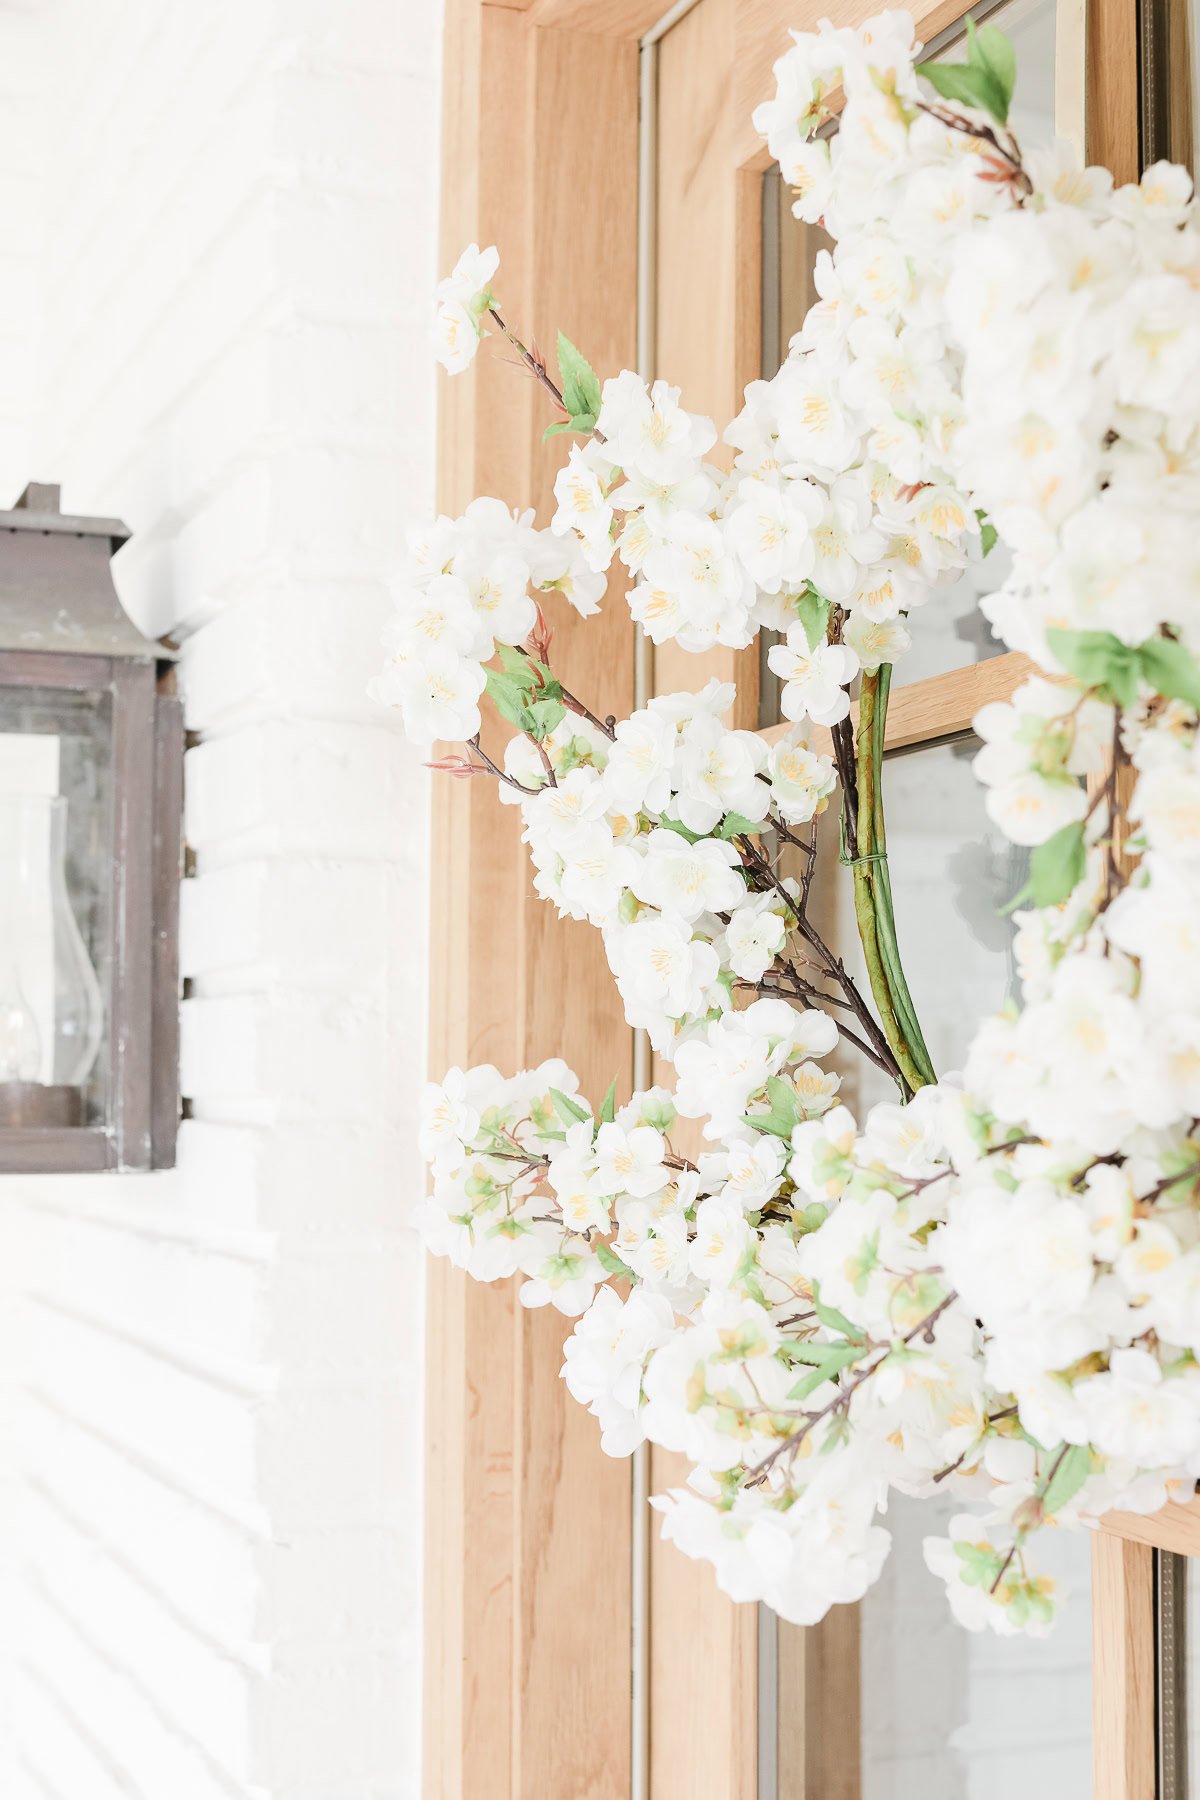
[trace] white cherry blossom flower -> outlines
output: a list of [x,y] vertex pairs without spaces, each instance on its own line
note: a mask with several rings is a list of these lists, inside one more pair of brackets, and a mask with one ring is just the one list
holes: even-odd
[[557,510],[551,523],[551,530],[559,536],[573,530],[582,540],[589,567],[597,571],[606,570],[611,560],[613,547],[611,534],[614,514],[598,472],[596,456],[590,446],[572,445],[567,463],[556,475],[554,488]]
[[435,345],[438,358],[451,374],[458,373],[467,367],[475,356],[482,333],[481,316],[489,301],[489,283],[499,264],[499,256],[494,246],[482,252],[472,243],[461,255],[451,275],[439,285],[438,296],[440,302],[435,329]]
[[482,727],[478,703],[487,681],[480,664],[462,657],[443,645],[437,645],[419,660],[398,665],[376,684],[377,697],[398,703],[403,711],[406,732],[416,743],[429,743],[436,739],[462,740],[472,738]]
[[801,591],[816,559],[811,530],[823,518],[824,508],[821,492],[810,482],[797,479],[776,487],[752,477],[739,483],[737,503],[726,514],[724,532],[742,564],[763,592]]
[[807,823],[822,811],[837,785],[836,771],[831,757],[814,754],[800,729],[795,728],[772,745],[768,762],[771,802],[785,823],[791,825]]
[[626,370],[617,377],[604,381],[597,430],[604,440],[606,456],[615,464],[654,483],[675,483],[693,472],[694,466],[715,441],[716,433],[710,420],[687,412],[679,406],[680,390],[661,380],[648,389],[640,377]]
[[599,1126],[595,1144],[596,1170],[594,1182],[597,1191],[612,1195],[627,1194],[643,1198],[662,1189],[670,1179],[664,1163],[665,1146],[662,1134],[649,1126],[638,1126],[628,1130],[612,1121]]
[[820,644],[810,649],[803,625],[789,627],[785,644],[772,646],[768,654],[768,665],[784,682],[780,705],[784,716],[794,722],[809,716],[818,724],[831,725],[848,716],[850,707],[848,687],[858,669],[858,660],[853,650],[844,644]]
[[1128,1457],[1138,1465],[1175,1464],[1189,1460],[1200,1448],[1200,1375],[1196,1371],[1166,1378],[1157,1358],[1145,1349],[1131,1348],[1113,1351],[1108,1372],[1090,1376],[1077,1384],[1075,1391],[1090,1438],[1104,1455]]
[[734,845],[716,839],[701,839],[693,843],[674,831],[657,827],[646,838],[644,858],[632,878],[631,886],[639,899],[690,922],[703,913],[718,913],[735,908],[747,892]]
[[712,1287],[725,1287],[731,1284],[746,1253],[753,1245],[753,1235],[746,1221],[744,1211],[736,1196],[714,1197],[701,1200],[696,1212],[696,1234],[689,1249],[691,1271]]
[[674,1326],[669,1302],[638,1287],[623,1301],[611,1287],[601,1287],[593,1304],[578,1320],[565,1345],[562,1374],[573,1397],[585,1405],[601,1424],[601,1448],[610,1456],[626,1456],[643,1440],[641,1384],[646,1363],[653,1351],[668,1340]]
[[759,982],[785,943],[787,926],[776,896],[770,893],[740,901],[732,912],[725,933],[725,946],[730,967],[742,980]]

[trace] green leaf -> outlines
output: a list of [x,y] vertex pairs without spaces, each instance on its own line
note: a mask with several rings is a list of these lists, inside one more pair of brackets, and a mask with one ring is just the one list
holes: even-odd
[[658,819],[657,823],[658,827],[669,830],[684,838],[687,842],[693,844],[697,842],[703,834],[694,833],[680,821],[665,816]]
[[743,1115],[743,1122],[759,1132],[776,1136],[789,1141],[792,1128],[771,1112]]
[[991,1585],[1001,1569],[1001,1556],[989,1547],[976,1545],[966,1541],[955,1541],[952,1547],[962,1563],[961,1578],[966,1586]]
[[595,427],[597,415],[590,412],[582,412],[564,420],[551,423],[543,431],[543,440],[549,439],[557,435],[570,432],[582,436],[590,436]]
[[789,1140],[794,1126],[804,1118],[794,1090],[781,1076],[771,1076],[766,1084],[770,1108],[767,1112],[744,1115],[745,1121],[755,1129]]
[[1007,115],[1007,100],[1003,88],[987,67],[927,62],[917,65],[917,73],[925,77],[943,98],[988,112],[1002,123]]
[[1015,913],[1017,907],[1029,899],[1035,905],[1060,905],[1081,881],[1087,867],[1087,847],[1083,841],[1083,821],[1079,819],[1073,824],[1067,824],[1035,849],[1029,858],[1029,879],[1002,910],[1004,914]]
[[1137,651],[1141,674],[1147,683],[1158,693],[1166,697],[1181,700],[1200,712],[1200,669],[1190,651],[1181,642],[1163,637],[1155,637],[1144,642]]
[[601,408],[601,389],[599,380],[589,363],[565,335],[559,330],[557,343],[558,363],[564,404],[570,416],[569,428],[574,428],[575,419],[587,416],[593,424]]
[[804,1118],[794,1088],[780,1076],[770,1076],[767,1081],[766,1086],[772,1112],[788,1122],[789,1131]]
[[976,509],[976,517],[980,526],[981,555],[985,558],[989,555],[998,540],[998,534],[996,529],[982,509]]
[[1055,656],[1065,669],[1088,687],[1103,689],[1123,710],[1132,707],[1137,699],[1140,652],[1107,632],[1069,630],[1050,628],[1046,632],[1047,643]]
[[523,651],[513,645],[501,644],[497,646],[497,653],[505,673],[532,685],[531,665],[530,660]]
[[549,1093],[556,1110],[561,1118],[568,1124],[581,1122],[590,1120],[591,1114],[574,1099],[555,1088],[550,1088]]
[[529,655],[526,651],[508,644],[497,645],[497,653],[502,664],[504,673],[520,684],[525,692],[532,694],[536,692],[540,697],[561,697],[561,686],[548,665]]
[[719,828],[716,836],[728,840],[736,836],[754,836],[760,834],[764,828],[762,821],[753,821],[737,813],[728,813]]
[[546,666],[512,646],[500,645],[498,655],[503,667],[500,671],[485,670],[488,692],[501,715],[515,725],[526,735],[539,742],[551,733],[565,716],[561,685]]
[[522,707],[517,722],[524,733],[538,742],[544,741],[565,717],[566,708],[560,699],[548,696]]
[[838,1310],[821,1302],[819,1292],[819,1285],[814,1279],[812,1283],[813,1305],[818,1320],[829,1329],[839,1331],[846,1337],[860,1344],[864,1341],[862,1328],[855,1324]]
[[830,605],[810,583],[796,604],[797,617],[804,628],[810,651],[826,640]]
[[625,1262],[604,1242],[598,1242],[595,1247],[595,1251],[597,1258],[607,1273],[633,1279],[633,1272]]
[[1090,1473],[1091,1455],[1088,1445],[1076,1445],[1066,1449],[1052,1475],[1042,1496],[1042,1506],[1046,1514],[1054,1515],[1070,1501],[1083,1485]]
[[601,1123],[612,1123],[615,1118],[616,1079],[615,1075],[602,1103],[598,1117]]
[[862,1358],[865,1352],[865,1345],[860,1342],[856,1344],[842,1344],[806,1347],[820,1350],[820,1357],[804,1356],[802,1360],[811,1361],[814,1365],[811,1373],[802,1378],[789,1392],[787,1397],[791,1400],[802,1400],[825,1382],[831,1380],[844,1369]]
[[1001,108],[995,113],[1001,122],[1006,122],[1016,83],[1016,54],[1011,40],[993,24],[985,24],[977,30],[972,19],[968,18],[967,25],[970,66],[985,70],[994,82],[1001,101]]
[[525,709],[528,687],[517,678],[489,668],[485,670],[487,692],[500,715],[512,724],[523,730],[521,716]]
[[1086,864],[1086,854],[1083,822],[1077,821],[1061,829],[1044,843],[1036,847],[1031,854],[1029,891],[1035,906],[1040,908],[1056,905],[1067,899],[1084,875]]

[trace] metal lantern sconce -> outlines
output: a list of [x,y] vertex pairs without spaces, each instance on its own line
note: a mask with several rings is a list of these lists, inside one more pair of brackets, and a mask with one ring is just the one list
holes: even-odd
[[109,561],[130,534],[119,521],[62,515],[57,487],[32,484],[11,511],[0,513],[0,1172],[143,1170],[173,1166],[178,1118],[178,897],[182,852],[182,711],[170,688],[171,651],[143,637],[122,609],[113,584]]

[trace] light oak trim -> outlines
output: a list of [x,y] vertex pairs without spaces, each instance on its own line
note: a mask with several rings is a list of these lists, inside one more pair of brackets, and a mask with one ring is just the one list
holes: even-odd
[[[484,1287],[435,1260],[428,1285],[425,1793],[429,1800],[534,1800],[554,1795],[623,1800],[629,1795],[631,1465],[602,1455],[595,1423],[571,1398],[559,1376],[568,1323],[552,1309],[530,1312],[517,1303],[515,1282]],[[470,240],[502,247],[500,292],[514,324],[545,341],[559,325],[606,370],[634,365],[636,260],[637,46],[624,39],[540,28],[519,10],[468,0],[449,0],[446,19],[442,267]],[[632,1044],[596,932],[563,922],[534,893],[517,819],[482,782],[436,785],[432,850],[436,896],[431,963],[431,1067],[491,1061],[511,1072],[556,1053],[568,1058],[588,1092],[631,1088]],[[553,476],[568,448],[562,437],[542,443],[546,412],[537,390],[487,344],[469,373],[442,383],[438,495],[443,510],[456,513],[477,493],[549,512]],[[620,715],[633,708],[633,627],[618,590],[600,617],[584,625],[566,607],[556,610],[554,660],[567,683]],[[595,206],[587,258],[563,253],[577,238],[579,192],[587,190]]]
[[1137,0],[1087,0],[1086,144],[1088,162],[1106,164],[1118,184],[1138,180],[1139,165],[1137,80],[1138,56]]
[[1182,1555],[1200,1555],[1200,1498],[1184,1503],[1170,1502],[1158,1513],[1146,1515],[1117,1511],[1105,1515],[1101,1522],[1101,1531],[1127,1541]]
[[[778,1621],[777,1663],[780,1698],[777,1735],[778,1793],[782,1800],[862,1800],[860,1640],[861,1636],[861,1605],[835,1606],[817,1626],[804,1628]],[[781,1702],[788,1693],[797,1698],[791,1706]]]
[[671,0],[506,0],[525,12],[530,20],[544,27],[568,30],[585,30],[592,35],[603,35],[638,41],[655,27],[670,9]]
[[1093,1800],[1155,1800],[1155,1665],[1153,1585],[1153,1552],[1150,1547],[1102,1530],[1094,1534],[1092,1554],[1093,1660]]
[[[649,1792],[653,1800],[757,1800],[757,1608],[733,1602],[717,1588],[711,1566],[691,1560],[660,1538],[655,1518],[650,1549],[650,1741]],[[658,1495],[685,1484],[689,1465],[684,1457],[651,1447],[650,1491]]]
[[[701,0],[660,41],[657,52],[656,276],[653,373],[681,388],[688,409],[711,417],[719,434],[740,409],[743,386],[759,374],[758,325],[760,221],[757,177],[743,184],[732,149],[737,124],[734,80],[746,8],[735,0]],[[719,647],[699,656],[666,642],[653,651],[653,689],[658,694],[699,688],[711,677],[736,683],[737,697],[731,723],[751,729],[758,720],[758,648],[740,652]],[[731,466],[732,452],[719,437],[708,458],[725,469]]]
[[[968,732],[977,713],[988,703],[1008,701],[1016,687],[1028,676],[1040,673],[1036,664],[1022,653],[1013,652],[890,690],[884,745],[889,752],[941,741]],[[811,734],[813,747],[824,754],[831,753],[833,739],[825,727],[816,727]],[[786,722],[764,728],[757,734],[772,744],[794,728]],[[852,718],[857,719],[857,702],[851,708]]]

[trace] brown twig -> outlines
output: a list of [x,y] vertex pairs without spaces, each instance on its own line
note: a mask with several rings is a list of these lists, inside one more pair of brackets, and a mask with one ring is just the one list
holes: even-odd
[[1009,133],[1011,149],[1003,144],[992,127],[969,120],[964,116],[922,100],[917,100],[917,107],[946,127],[988,144],[1002,160],[1012,187],[1025,196],[1033,193],[1033,184],[1023,167],[1016,139]]
[[760,891],[773,890],[781,899],[794,920],[797,932],[814,951],[826,971],[844,993],[874,1051],[873,1059],[894,1080],[899,1073],[893,1054],[882,1031],[840,958],[834,956],[809,920],[801,900],[790,894],[765,856],[748,837],[737,837],[733,840],[742,858],[743,866],[753,878]]
[[[749,1487],[760,1485],[772,1466],[786,1453],[796,1449],[818,1423],[841,1410],[848,1411],[853,1396],[893,1353],[895,1346],[888,1344],[874,1361],[838,1391],[833,1400],[816,1412],[806,1415],[804,1424],[777,1445],[762,1461],[749,1470],[743,1485]],[[902,1345],[907,1345],[923,1334],[931,1345],[934,1340],[933,1327],[939,1317],[958,1297],[953,1290],[899,1340]]]
[[473,773],[488,773],[525,795],[532,795],[539,790],[530,788],[510,775],[492,760],[492,758],[482,749],[478,733],[467,741],[467,747],[475,752],[482,759],[479,765],[470,765]]
[[561,391],[549,375],[544,359],[541,355],[527,348],[509,327],[495,306],[487,310],[506,340],[516,352],[521,364],[547,392],[558,409],[565,417],[570,416]]

